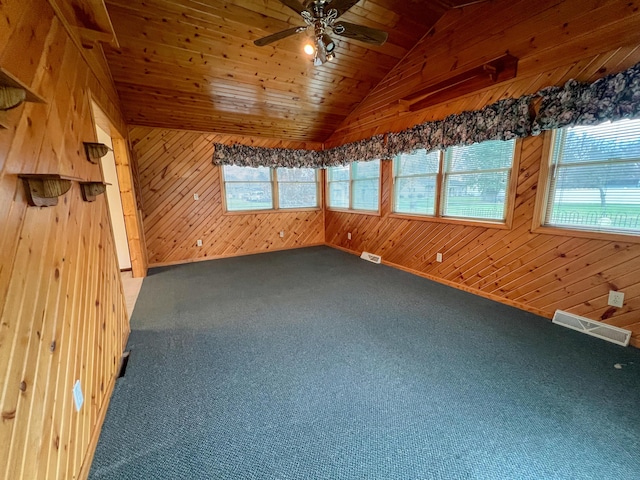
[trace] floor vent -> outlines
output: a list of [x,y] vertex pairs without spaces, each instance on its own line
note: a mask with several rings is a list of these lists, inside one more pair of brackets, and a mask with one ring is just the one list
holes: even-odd
[[361,258],[368,261],[373,263],[380,264],[381,262],[381,257],[377,255],[367,252],[363,251],[360,258]]
[[570,313],[559,310],[556,310],[552,322],[587,334],[626,347],[629,343],[631,335],[631,331],[623,329],[600,322],[589,319]]
[[125,351],[122,356],[121,359],[119,374],[118,373],[118,378],[124,377],[126,372],[126,369],[128,364],[130,353],[130,351]]

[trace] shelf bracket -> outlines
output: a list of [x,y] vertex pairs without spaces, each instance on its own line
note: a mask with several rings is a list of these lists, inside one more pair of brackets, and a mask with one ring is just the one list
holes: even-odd
[[22,179],[25,188],[28,204],[34,206],[44,207],[57,205],[59,196],[63,195],[71,188],[71,182],[78,179],[71,177],[62,176],[57,174],[21,174],[17,176]]
[[87,182],[81,181],[80,184],[83,200],[87,202],[94,202],[97,196],[104,193],[106,189],[107,184],[103,182]]
[[84,147],[87,159],[90,163],[97,164],[100,158],[106,155],[110,149],[104,143],[83,142]]
[[24,102],[46,103],[43,98],[36,94],[18,79],[0,66],[0,129],[4,129],[8,128],[7,122],[7,118],[4,112],[17,107]]

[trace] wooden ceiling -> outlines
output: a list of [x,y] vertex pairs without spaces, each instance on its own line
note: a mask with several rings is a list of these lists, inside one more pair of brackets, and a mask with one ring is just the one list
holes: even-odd
[[106,0],[106,6],[113,25],[119,46],[104,45],[105,54],[120,97],[126,120],[131,124],[323,143],[346,117],[449,9],[476,2],[468,0],[361,0],[342,16],[342,20],[388,31],[389,39],[382,47],[332,35],[337,44],[335,60],[315,67],[311,58],[301,51],[308,34],[301,33],[264,47],[254,46],[253,40],[305,23],[297,13],[276,0]]

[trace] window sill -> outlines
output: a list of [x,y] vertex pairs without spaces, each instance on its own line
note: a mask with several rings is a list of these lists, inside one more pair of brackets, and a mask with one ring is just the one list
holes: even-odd
[[357,210],[341,208],[331,207],[327,207],[326,210],[328,211],[332,211],[341,213],[345,213],[363,215],[375,216],[380,217],[381,215],[380,211],[375,211]]
[[507,230],[511,227],[504,222],[502,222],[487,220],[465,219],[461,218],[441,217],[434,217],[425,215],[398,213],[392,213],[388,216],[391,218],[406,220],[423,221],[437,223],[444,223],[469,226],[474,226],[488,228]]
[[597,232],[585,230],[573,229],[564,227],[544,226],[535,226],[531,229],[532,233],[541,234],[585,238],[598,240],[627,242],[634,243],[640,243],[640,236],[631,234],[614,233],[604,232]]
[[308,208],[293,208],[287,209],[283,208],[279,209],[265,209],[247,210],[243,210],[225,211],[223,215],[237,216],[238,215],[246,215],[269,214],[280,214],[284,213],[307,212],[319,211],[323,210],[319,207],[312,207]]

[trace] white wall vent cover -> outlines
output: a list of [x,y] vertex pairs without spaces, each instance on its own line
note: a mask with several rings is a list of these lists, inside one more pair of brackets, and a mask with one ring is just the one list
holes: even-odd
[[598,338],[603,339],[622,346],[628,346],[631,335],[631,331],[620,328],[596,321],[570,313],[559,310],[556,310],[552,322],[587,334]]
[[360,258],[378,264],[382,263],[381,262],[381,256],[376,255],[368,252],[363,251]]

